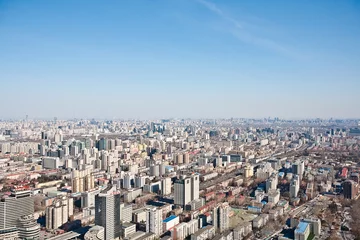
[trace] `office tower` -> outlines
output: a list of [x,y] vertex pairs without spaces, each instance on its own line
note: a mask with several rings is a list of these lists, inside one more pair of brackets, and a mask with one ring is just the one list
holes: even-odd
[[195,200],[199,198],[199,187],[200,183],[199,176],[200,175],[194,174],[192,175],[191,176],[191,201]]
[[146,211],[146,232],[150,232],[155,234],[156,236],[160,236],[163,232],[163,227],[162,210],[155,207],[151,208],[148,208]]
[[56,229],[60,227],[65,223],[68,221],[69,217],[73,215],[73,199],[65,196],[60,196],[62,197],[58,197],[53,201],[52,205],[46,208],[46,228],[49,229]]
[[298,160],[292,164],[292,173],[298,175],[301,181],[305,168],[305,164],[304,161],[300,160]]
[[23,216],[18,219],[17,226],[18,234],[20,239],[39,239],[40,237],[40,224],[38,224],[34,218],[34,215],[32,214],[24,216]]
[[162,185],[161,190],[162,188],[162,195],[170,195],[171,193],[171,187],[172,185],[171,178],[169,177],[162,179],[161,183]]
[[13,192],[7,197],[3,197],[0,202],[0,230],[3,229],[12,228],[17,226],[18,220],[20,217],[30,215],[34,213],[34,200],[31,194],[31,191],[23,191],[19,192]]
[[95,198],[95,224],[104,227],[105,231],[105,240],[110,240],[115,238],[120,237],[121,233],[120,234],[121,229],[120,220],[120,192],[117,192],[114,186],[110,185],[98,194]]
[[295,175],[290,184],[290,197],[293,198],[297,197],[300,187],[300,179],[298,175]]
[[343,183],[343,190],[344,198],[350,199],[354,199],[356,196],[358,192],[359,188],[358,184],[354,181],[352,180],[348,180]]
[[199,176],[196,174],[194,174],[189,177],[183,176],[182,175],[181,179],[175,181],[174,188],[174,202],[176,205],[180,205],[184,206],[194,200],[199,198]]
[[190,202],[191,202],[191,179],[184,176],[182,178],[175,181],[174,186],[174,201],[175,205],[180,205],[184,206]]
[[225,231],[229,228],[229,221],[230,207],[228,203],[226,202],[224,203],[219,204],[214,208],[213,213],[213,218],[212,216],[213,221],[213,225],[217,231],[218,231],[221,233]]
[[103,138],[102,137],[99,141],[99,151],[103,150],[107,150],[108,148],[107,143],[107,139]]

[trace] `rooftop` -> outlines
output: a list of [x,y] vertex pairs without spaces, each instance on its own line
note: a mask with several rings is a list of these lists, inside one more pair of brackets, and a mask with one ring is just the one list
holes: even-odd
[[305,232],[309,225],[309,223],[303,222],[299,222],[299,223],[295,231],[295,233],[305,233]]
[[170,221],[175,219],[178,217],[174,215],[172,215],[162,221],[165,223],[170,222]]

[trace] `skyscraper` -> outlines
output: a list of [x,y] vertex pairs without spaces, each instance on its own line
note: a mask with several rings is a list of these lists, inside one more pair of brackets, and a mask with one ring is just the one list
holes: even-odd
[[95,224],[104,227],[105,231],[105,240],[110,240],[117,237],[120,237],[121,233],[120,218],[120,192],[117,192],[114,186],[110,185],[95,197]]
[[102,137],[99,141],[99,151],[103,150],[107,150],[108,149],[107,145],[108,145],[107,143],[107,139],[103,138]]

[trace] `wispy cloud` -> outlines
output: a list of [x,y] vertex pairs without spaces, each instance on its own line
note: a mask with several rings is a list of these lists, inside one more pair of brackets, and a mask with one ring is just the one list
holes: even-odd
[[241,28],[243,27],[241,23],[235,19],[230,16],[226,14],[215,4],[214,3],[203,0],[197,0],[198,2],[202,4],[211,11],[234,25],[237,28]]
[[264,37],[259,36],[256,34],[250,32],[245,26],[252,26],[253,24],[238,20],[226,13],[214,3],[210,2],[206,0],[195,0],[201,4],[205,7],[210,11],[215,14],[222,19],[228,22],[230,28],[229,32],[236,38],[241,41],[246,43],[256,45],[265,48],[284,54],[297,58],[304,58],[288,48],[277,42],[271,39]]

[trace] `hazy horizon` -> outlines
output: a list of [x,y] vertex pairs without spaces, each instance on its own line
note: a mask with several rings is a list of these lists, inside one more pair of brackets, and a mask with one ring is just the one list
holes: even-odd
[[260,118],[305,119],[324,118],[359,119],[360,112],[360,2],[355,0],[286,1],[178,0],[132,1],[110,1],[102,2],[90,0],[18,1],[5,0],[0,2],[0,60],[1,106],[0,119],[24,119],[27,114],[31,118],[63,119],[86,118],[112,119],[211,118]]

